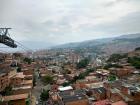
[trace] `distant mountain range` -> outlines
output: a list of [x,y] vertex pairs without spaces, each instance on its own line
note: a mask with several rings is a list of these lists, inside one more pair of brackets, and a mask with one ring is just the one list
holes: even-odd
[[135,34],[121,35],[121,36],[113,38],[108,38],[98,39],[86,41],[82,42],[72,43],[65,44],[54,47],[55,48],[74,48],[72,49],[79,48],[92,48],[97,50],[98,48],[98,51],[103,52],[104,52],[110,55],[110,54],[115,53],[123,53],[131,51],[138,47],[140,47],[140,33],[137,33]]

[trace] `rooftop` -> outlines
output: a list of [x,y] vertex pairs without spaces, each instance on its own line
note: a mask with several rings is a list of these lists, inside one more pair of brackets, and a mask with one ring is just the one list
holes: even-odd
[[94,83],[86,84],[86,86],[92,88],[96,88],[103,87],[103,82],[96,82],[98,83]]
[[28,98],[28,94],[18,94],[20,95],[15,95],[5,96],[3,97],[4,101],[8,101],[17,100],[24,99]]
[[117,101],[119,102],[112,103],[112,105],[128,105],[123,101]]
[[71,91],[67,91],[61,92],[60,91],[59,96],[63,97],[72,95],[70,94],[73,93],[73,95],[85,94],[85,90],[81,89],[77,90]]
[[102,101],[98,101],[92,104],[93,105],[111,105],[111,102],[108,100],[100,100]]
[[106,93],[106,91],[104,87],[98,87],[100,88],[95,88],[95,90],[99,93]]
[[71,90],[74,89],[70,86],[65,86],[67,87],[59,87],[58,90],[61,91]]
[[85,92],[82,88],[81,90],[68,91],[60,92],[59,95],[62,99],[62,101],[65,103],[79,100],[87,99],[86,94],[85,96]]
[[12,88],[12,90],[16,90],[23,89],[32,89],[32,87],[30,86],[22,86],[20,87],[16,87]]
[[75,101],[86,99],[88,98],[83,94],[77,94],[79,95],[74,95],[70,96],[72,95],[63,97],[63,102],[65,103]]
[[24,73],[22,72],[18,73],[16,73],[16,75],[12,78],[24,78],[26,76],[22,74]]
[[33,80],[24,80],[23,84],[32,84],[33,82]]

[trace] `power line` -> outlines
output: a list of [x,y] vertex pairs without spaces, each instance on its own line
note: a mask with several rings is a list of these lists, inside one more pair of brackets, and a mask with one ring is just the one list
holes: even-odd
[[33,50],[25,46],[21,43],[17,41],[15,41],[23,50],[28,51],[35,52]]
[[[18,44],[18,48],[20,48],[26,52],[26,51],[30,51],[33,52],[33,50],[26,47],[24,45],[17,41],[14,41]],[[6,49],[10,49],[12,48],[0,46],[0,48]]]

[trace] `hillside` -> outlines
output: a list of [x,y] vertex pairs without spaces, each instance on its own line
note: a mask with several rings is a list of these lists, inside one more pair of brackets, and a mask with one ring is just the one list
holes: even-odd
[[55,48],[75,48],[73,49],[77,48],[75,49],[80,48],[92,48],[96,50],[98,50],[98,52],[104,52],[110,55],[110,54],[115,53],[123,53],[131,51],[138,47],[140,47],[140,33],[136,33],[138,34],[134,34],[122,35],[118,37],[112,38],[99,39],[86,41],[82,42],[74,43],[70,43],[54,47]]

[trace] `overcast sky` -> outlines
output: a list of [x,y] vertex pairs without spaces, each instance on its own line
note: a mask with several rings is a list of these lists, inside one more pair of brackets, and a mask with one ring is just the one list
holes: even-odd
[[136,33],[140,32],[140,0],[0,0],[0,27],[9,27],[14,28],[10,31],[11,37],[20,42],[21,42],[27,46],[32,47],[39,47],[41,48],[70,42],[74,42],[94,39],[108,37],[113,37],[118,36],[122,34]]

